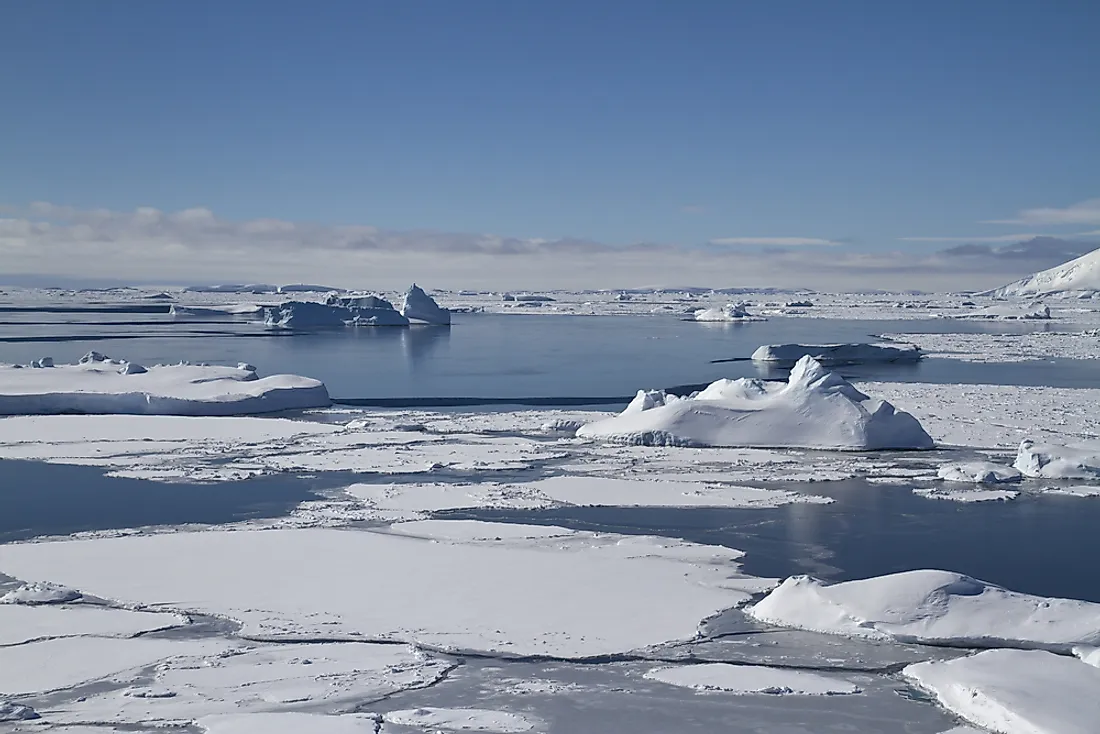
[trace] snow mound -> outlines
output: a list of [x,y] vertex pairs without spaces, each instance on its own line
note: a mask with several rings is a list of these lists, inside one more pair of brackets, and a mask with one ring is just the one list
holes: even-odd
[[1060,479],[1087,479],[1100,477],[1100,441],[1096,441],[1072,445],[1038,444],[1028,438],[1021,442],[1014,465],[1025,476],[1037,478]]
[[1031,296],[1073,292],[1087,292],[1100,291],[1100,248],[1073,260],[1002,287],[992,293],[998,296]]
[[383,714],[383,721],[390,724],[421,728],[426,731],[489,732],[496,734],[509,734],[532,731],[536,724],[524,716],[507,712],[483,709],[444,708],[426,707],[415,709],[393,711]]
[[451,315],[449,311],[441,307],[423,290],[414,283],[409,287],[404,296],[400,312],[404,316],[410,320],[423,322],[435,325],[451,325]]
[[961,574],[935,570],[918,570],[829,585],[806,575],[790,577],[747,612],[762,622],[823,633],[928,644],[965,645],[971,647],[1008,647],[1039,648],[1068,652],[1073,646],[1100,644],[1100,604],[1076,600],[1049,598],[1018,593]]
[[970,722],[1000,734],[1095,734],[1100,720],[1100,670],[1075,659],[1041,651],[992,650],[953,660],[916,663],[904,669],[903,674],[921,688],[933,694],[941,705]]
[[919,347],[912,345],[903,346],[860,343],[817,345],[789,344],[760,346],[751,356],[752,361],[781,365],[794,365],[801,357],[809,356],[824,365],[841,365],[890,362],[917,362],[923,356]]
[[1021,472],[1014,468],[989,462],[960,462],[942,466],[938,471],[938,479],[949,482],[987,484],[1014,482],[1019,481],[1022,477]]
[[730,304],[720,307],[696,310],[693,315],[695,321],[707,322],[764,321],[764,318],[751,314],[747,309],[747,304],[742,303],[738,304]]
[[246,415],[329,406],[330,400],[325,385],[320,381],[293,375],[276,375],[260,379],[254,371],[232,367],[183,364],[142,368],[132,363],[114,361],[97,352],[91,352],[74,365],[58,365],[51,369],[25,369],[14,365],[0,366],[0,415],[87,414],[124,414],[210,416]]
[[955,315],[956,318],[969,319],[1029,320],[1047,320],[1051,318],[1049,307],[1042,303],[1018,304],[1011,303],[997,304],[981,309],[970,311],[965,311]]
[[796,447],[847,450],[904,449],[931,449],[934,442],[912,415],[895,409],[890,403],[868,397],[810,357],[802,357],[791,371],[788,384],[772,383],[747,378],[716,381],[702,391],[682,399],[657,391],[641,391],[620,415],[583,426],[577,433],[578,437],[608,440],[626,444],[713,447]]
[[723,663],[708,663],[704,664],[656,668],[644,674],[645,678],[674,686],[690,688],[699,692],[722,692],[741,695],[748,694],[798,695],[839,695],[860,693],[861,689],[845,680],[802,671],[753,665],[738,665]]
[[19,721],[29,721],[41,718],[32,708],[10,701],[6,701],[0,700],[0,723],[4,722]]
[[71,602],[82,598],[82,594],[77,590],[47,582],[30,582],[10,591],[0,597],[0,604],[42,605],[47,604],[57,604]]

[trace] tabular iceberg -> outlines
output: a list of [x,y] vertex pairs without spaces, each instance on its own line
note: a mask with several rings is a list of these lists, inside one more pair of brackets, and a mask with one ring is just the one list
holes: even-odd
[[409,320],[395,309],[389,301],[377,296],[348,297],[330,296],[325,303],[306,301],[291,301],[265,309],[265,325],[271,328],[301,329],[338,328],[349,326],[409,326]]
[[692,396],[681,398],[658,391],[641,391],[619,416],[582,426],[576,436],[631,444],[712,447],[792,447],[849,450],[904,449],[931,449],[934,442],[916,419],[885,401],[866,396],[837,374],[827,371],[818,361],[804,356],[792,369],[788,384],[770,383],[755,379],[719,380]]
[[809,356],[824,365],[840,365],[882,362],[917,362],[923,356],[920,348],[914,345],[889,345],[858,343],[844,344],[814,345],[794,344],[768,345],[761,346],[750,356],[754,362],[765,362],[778,365],[794,364],[804,356]]
[[113,360],[92,351],[77,364],[38,368],[9,365],[0,366],[0,415],[33,415],[74,413],[209,416],[247,415],[328,406],[330,401],[325,385],[318,380],[292,375],[276,375],[259,379],[254,370],[237,367],[180,364],[145,368],[135,363]]

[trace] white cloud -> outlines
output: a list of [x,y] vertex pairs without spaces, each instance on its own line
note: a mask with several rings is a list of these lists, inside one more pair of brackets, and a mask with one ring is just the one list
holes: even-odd
[[1074,204],[1064,208],[1043,207],[1028,209],[1019,212],[1015,218],[1002,220],[989,220],[982,223],[995,224],[1063,225],[1081,225],[1100,224],[1100,198],[1095,198]]
[[1008,235],[988,236],[929,236],[905,237],[897,238],[901,241],[937,243],[954,243],[958,242],[973,243],[1013,243],[1040,237],[1050,237],[1056,235],[1035,233],[1017,233]]
[[[992,287],[1054,264],[981,256],[954,259],[945,254],[861,253],[847,251],[832,240],[802,237],[733,237],[716,239],[709,248],[640,243],[620,247],[579,239],[516,238],[489,234],[383,230],[373,226],[308,224],[276,219],[226,221],[204,207],[169,213],[145,207],[128,212],[78,209],[39,202],[24,208],[0,207],[9,217],[0,220],[0,264],[4,275],[38,274],[162,284],[190,282],[319,282],[338,287],[393,289],[418,281],[435,288],[614,288],[660,286],[730,287],[735,286],[807,287],[825,290],[910,289],[963,289]],[[766,251],[754,251],[737,245],[762,246]]]
[[819,238],[795,237],[726,237],[709,240],[709,244],[720,246],[755,246],[778,247],[823,246],[833,246],[842,244],[836,241]]

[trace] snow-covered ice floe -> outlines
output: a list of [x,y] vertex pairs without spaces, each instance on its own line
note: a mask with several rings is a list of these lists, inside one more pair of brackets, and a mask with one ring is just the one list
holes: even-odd
[[760,347],[750,356],[754,362],[762,362],[778,366],[793,365],[807,355],[825,366],[871,363],[918,362],[923,355],[918,347],[910,345],[870,344],[864,343],[817,345],[794,344],[766,345]]
[[0,572],[31,581],[54,580],[118,602],[233,618],[243,623],[242,635],[261,639],[362,639],[413,642],[437,648],[572,657],[618,653],[697,636],[702,622],[770,587],[772,582],[740,574],[740,551],[658,538],[590,533],[557,528],[456,521],[423,521],[398,524],[399,533],[329,529],[190,532],[8,545],[0,558]]
[[229,316],[250,316],[261,315],[264,310],[263,306],[256,304],[194,305],[183,306],[178,304],[173,304],[170,308],[169,314],[176,317],[197,318],[223,318]]
[[750,313],[747,309],[747,305],[743,303],[737,304],[728,304],[724,306],[697,310],[693,313],[694,320],[704,322],[729,322],[762,321],[767,319]]
[[617,417],[582,426],[576,436],[631,444],[728,447],[794,447],[847,450],[904,449],[933,449],[933,440],[910,414],[896,410],[892,404],[866,396],[837,374],[830,372],[810,357],[802,357],[793,368],[787,385],[753,379],[721,380],[684,399],[661,391],[640,391],[627,408]]
[[452,316],[448,310],[439,306],[437,302],[422,289],[414,283],[410,287],[404,295],[400,312],[404,316],[411,321],[417,321],[435,325],[450,325]]
[[1022,473],[1015,468],[995,463],[994,462],[962,462],[947,464],[938,469],[938,478],[946,482],[961,483],[991,484],[1021,481]]
[[0,604],[19,604],[26,605],[61,604],[76,601],[82,598],[82,594],[77,590],[47,582],[35,582],[22,585],[0,596]]
[[291,375],[278,375],[260,378],[248,364],[236,367],[184,364],[146,367],[130,362],[113,360],[92,351],[77,364],[52,366],[52,361],[41,360],[42,367],[0,365],[0,415],[33,415],[70,413],[202,416],[225,416],[255,414],[329,406],[330,400],[324,383],[313,379]]
[[422,707],[422,708],[392,711],[383,714],[381,718],[384,723],[414,728],[418,731],[433,732],[484,732],[492,734],[518,734],[534,730],[539,722],[523,715],[502,711],[483,709]]
[[644,677],[670,685],[688,688],[701,692],[717,692],[742,695],[750,694],[795,695],[839,695],[861,693],[859,687],[841,678],[803,671],[769,667],[765,666],[719,663],[699,664],[656,668],[647,672]]
[[945,500],[966,503],[993,501],[1006,501],[1016,499],[1021,493],[1015,490],[979,488],[961,488],[957,486],[948,486],[940,488],[922,488],[913,490],[914,494],[930,499]]
[[1096,441],[1067,445],[1039,444],[1029,439],[1026,439],[1020,444],[1014,467],[1028,477],[1055,479],[1081,479],[1100,478],[1100,441]]
[[1023,304],[1015,303],[1004,303],[1002,304],[995,304],[985,308],[959,312],[953,315],[957,318],[968,319],[1015,320],[1047,320],[1051,318],[1050,310],[1048,306],[1042,303]]
[[932,661],[913,664],[904,669],[903,675],[934,696],[941,705],[970,722],[1000,734],[1095,734],[1100,727],[1100,670],[1076,659],[1036,650],[1002,650],[985,651],[969,656],[946,661]]
[[201,717],[196,723],[205,734],[379,734],[380,730],[377,718],[367,714],[354,714],[332,715],[289,711],[285,712],[259,712],[247,714],[226,714]]
[[992,647],[1040,648],[1068,653],[1074,646],[1100,644],[1100,603],[1035,596],[1016,592],[960,574],[935,570],[918,570],[853,581],[829,584],[807,576],[790,577],[746,612],[751,616],[766,623],[824,633],[916,643]]

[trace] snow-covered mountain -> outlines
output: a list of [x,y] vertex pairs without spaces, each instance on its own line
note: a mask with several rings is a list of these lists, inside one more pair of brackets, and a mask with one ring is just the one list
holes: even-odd
[[1100,291],[1100,248],[1073,260],[1009,284],[993,291],[991,295],[1002,296],[1034,296],[1068,292],[1077,292]]

